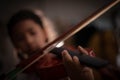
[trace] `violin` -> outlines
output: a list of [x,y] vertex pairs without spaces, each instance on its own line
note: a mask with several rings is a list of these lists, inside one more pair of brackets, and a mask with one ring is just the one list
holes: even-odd
[[[62,47],[60,48],[56,48],[56,45],[62,41],[64,41],[68,39],[68,38],[72,36],[79,31],[85,27],[90,23],[96,19],[104,13],[114,6],[118,3],[120,2],[120,0],[115,0],[109,4],[101,9],[97,11],[84,20],[79,23],[65,33],[63,34],[59,37],[44,47],[43,46],[42,50],[38,49],[34,52],[34,55],[17,65],[16,69],[15,69],[12,71],[8,73],[2,77],[2,80],[13,80],[18,74],[19,76],[19,73],[26,71],[34,71],[34,67],[36,67],[37,62],[50,52],[56,55],[57,55],[57,57],[56,62],[57,60],[59,64],[55,64],[55,66],[43,68],[39,68],[39,72],[40,70],[41,72],[40,76],[42,76],[46,75],[48,78],[49,79],[53,80],[63,77],[67,76],[67,74],[62,63],[61,58],[61,52],[65,49],[67,48]],[[109,62],[96,57],[91,57],[87,55],[79,54],[80,53],[76,51],[72,51],[68,49],[67,49],[69,53],[72,56],[76,56],[78,57],[80,62],[85,65],[89,67],[94,68],[98,70],[104,70],[102,69],[109,65]],[[40,53],[44,53],[42,55],[38,54]],[[59,72],[61,74],[58,74]],[[58,73],[56,73],[57,71]],[[46,78],[45,76],[44,78]]]

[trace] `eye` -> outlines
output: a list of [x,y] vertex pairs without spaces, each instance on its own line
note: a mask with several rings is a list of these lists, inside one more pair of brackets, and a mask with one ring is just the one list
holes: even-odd
[[32,35],[36,35],[37,32],[33,31],[30,31],[31,36]]
[[30,35],[36,35],[37,32],[36,31],[34,28],[30,27],[28,31]]

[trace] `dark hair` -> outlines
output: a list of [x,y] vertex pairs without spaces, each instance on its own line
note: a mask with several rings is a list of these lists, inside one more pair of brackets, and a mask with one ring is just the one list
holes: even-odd
[[43,28],[43,24],[41,18],[34,13],[33,11],[29,10],[20,10],[20,11],[13,15],[10,19],[7,25],[8,33],[11,37],[12,35],[12,31],[15,26],[18,22],[23,21],[21,20],[31,19],[37,23],[42,27],[40,28]]

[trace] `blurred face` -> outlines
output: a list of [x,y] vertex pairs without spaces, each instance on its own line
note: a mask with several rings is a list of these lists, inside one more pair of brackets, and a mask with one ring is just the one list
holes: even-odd
[[21,51],[26,53],[30,53],[38,48],[43,48],[41,47],[45,46],[46,42],[46,36],[45,31],[41,28],[39,24],[38,24],[32,20],[30,19],[26,19],[28,20],[24,20],[17,23],[13,29],[13,33],[12,36],[14,44],[15,45],[17,49],[21,50]]

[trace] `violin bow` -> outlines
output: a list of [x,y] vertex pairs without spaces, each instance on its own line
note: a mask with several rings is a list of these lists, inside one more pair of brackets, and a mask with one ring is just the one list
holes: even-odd
[[14,79],[17,75],[25,70],[36,62],[40,59],[50,51],[54,48],[56,47],[56,45],[63,41],[64,41],[72,36],[79,31],[84,28],[90,23],[99,17],[110,9],[114,6],[120,2],[120,0],[115,0],[113,1],[109,4],[108,5],[103,7],[100,9],[99,9],[91,15],[82,21],[80,22],[69,30],[63,34],[53,41],[49,43],[49,44],[42,48],[42,50],[43,54],[39,56],[29,63],[27,64],[29,65],[27,65],[21,69],[22,68],[17,68],[14,70],[8,73],[5,80],[10,80]]

